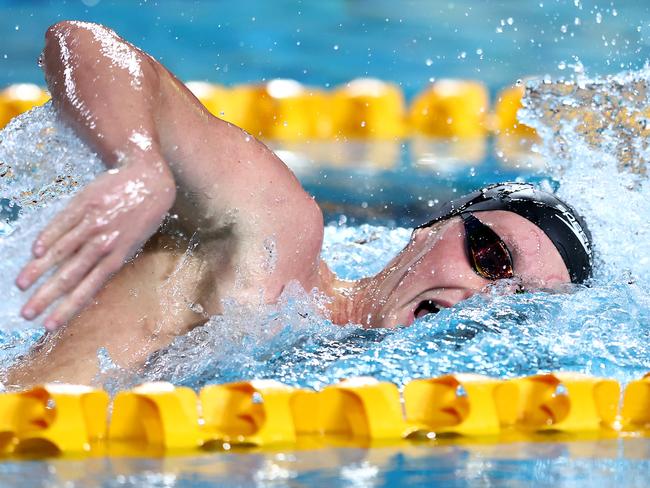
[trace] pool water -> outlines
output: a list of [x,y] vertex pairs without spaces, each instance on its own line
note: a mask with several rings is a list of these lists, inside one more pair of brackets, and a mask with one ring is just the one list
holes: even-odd
[[258,487],[293,487],[335,486],[368,488],[422,486],[466,487],[511,487],[528,486],[551,487],[561,486],[582,487],[605,486],[646,487],[649,466],[650,444],[646,438],[622,442],[613,440],[498,444],[474,443],[455,445],[359,448],[330,448],[315,450],[270,452],[221,453],[190,457],[115,458],[53,459],[46,462],[29,460],[18,463],[0,463],[0,475],[4,486],[64,486],[69,488],[104,487],[190,487],[197,488],[219,486]]
[[[533,177],[545,188],[559,187],[558,192],[585,214],[594,235],[598,261],[594,279],[589,286],[571,286],[561,292],[533,291],[515,296],[504,293],[499,283],[463,303],[417,321],[412,327],[393,330],[363,330],[354,324],[344,327],[333,326],[322,314],[321,298],[289,285],[277,305],[240,306],[234,300],[224,302],[225,312],[151,356],[142,370],[126,372],[113,364],[106,350],[97,351],[103,369],[95,382],[113,391],[147,380],[165,380],[198,388],[207,383],[256,378],[272,378],[294,386],[318,388],[346,377],[367,375],[402,385],[410,379],[459,372],[473,372],[499,377],[512,377],[546,371],[567,370],[630,381],[650,370],[650,349],[647,342],[650,311],[646,265],[649,253],[647,216],[649,212],[644,176],[628,171],[618,173],[616,155],[600,155],[585,142],[577,155],[562,153],[554,157],[552,143],[539,148],[553,164]],[[6,221],[1,253],[13,257],[0,264],[6,295],[0,314],[4,326],[2,360],[5,366],[28,346],[42,332],[17,316],[24,297],[11,283],[28,251],[25,245],[76,189],[101,169],[101,164],[71,132],[58,121],[50,105],[18,119],[2,133],[2,159],[13,171],[3,190],[10,213],[22,205],[19,219]],[[349,225],[344,214],[328,214],[323,257],[339,276],[352,279],[375,273],[409,240],[411,222],[414,216],[406,212],[395,218],[377,213],[370,224],[361,224],[359,216]],[[432,182],[429,197],[433,202],[502,177],[471,171],[431,172],[424,179],[417,167],[404,163],[388,178],[385,171],[347,169],[348,177],[381,189],[377,196],[366,195],[367,207],[381,210],[393,195],[401,195],[403,201],[420,202],[421,189],[405,196],[402,181]],[[528,116],[544,135],[546,121],[534,111],[546,112],[533,103],[557,104],[557,98],[545,92],[547,85],[541,82],[532,92]],[[573,148],[580,148],[579,136],[566,127],[561,137],[573,138]],[[635,212],[622,213],[616,202],[626,202]],[[327,166],[318,170],[323,181],[330,180]],[[447,193],[435,191],[437,185],[448,188]],[[647,72],[639,71],[635,77],[646,79]],[[399,224],[386,228],[386,220]],[[590,192],[581,191],[589,182]],[[327,182],[321,190],[327,196]]]
[[[163,379],[197,388],[204,384],[254,378],[272,378],[291,385],[318,388],[346,377],[368,375],[402,385],[410,379],[459,372],[476,372],[504,378],[550,371],[576,371],[628,382],[650,370],[649,326],[650,322],[650,279],[648,275],[650,198],[643,164],[647,155],[642,125],[622,126],[617,111],[640,112],[647,100],[620,99],[621,86],[646,86],[650,72],[641,70],[610,79],[582,80],[571,86],[543,82],[531,83],[523,117],[545,138],[536,150],[549,163],[542,172],[526,167],[517,178],[533,179],[575,204],[590,224],[597,251],[596,275],[587,286],[571,286],[561,292],[540,291],[507,296],[498,285],[454,307],[418,320],[410,327],[391,330],[364,330],[353,324],[338,328],[322,316],[320,298],[290,285],[277,304],[241,307],[234,300],[225,304],[226,311],[152,356],[141,371],[126,371],[115,366],[105,351],[97,351],[102,371],[94,381],[112,392],[146,380]],[[87,487],[89,473],[104,486],[200,486],[226,482],[242,486],[295,486],[323,484],[378,486],[441,482],[452,486],[506,484],[565,484],[622,483],[631,487],[645,483],[650,445],[648,438],[590,439],[555,438],[543,442],[494,444],[468,439],[467,444],[402,446],[251,453],[210,453],[185,457],[67,459],[0,463],[0,473],[7,482],[38,478],[39,482]],[[5,217],[0,252],[7,257],[0,265],[5,294],[0,313],[3,369],[41,335],[41,331],[17,317],[24,297],[11,283],[28,250],[24,245],[79,187],[101,169],[101,164],[68,128],[61,124],[49,105],[18,118],[0,134],[0,159],[10,168],[2,184]],[[401,162],[388,172],[367,167],[347,170],[347,177],[382,190],[377,198],[367,195],[368,208],[379,212],[356,216],[351,224],[339,211],[328,214],[323,257],[341,277],[355,278],[377,272],[408,240],[411,228],[387,223],[410,225],[410,216],[382,212],[385,195],[399,195],[402,182],[411,178],[430,185],[432,202],[490,180],[489,172],[429,168],[429,174],[403,154]],[[306,183],[333,173],[344,179],[345,170],[322,163],[310,176],[296,161],[296,169]],[[611,115],[620,122],[600,121],[598,141],[587,137],[595,113]],[[624,160],[629,151],[621,151],[623,140],[638,152],[633,166]],[[572,110],[573,122],[566,122],[564,110]],[[494,162],[496,180],[501,167]],[[320,189],[327,199],[327,183]],[[417,191],[410,199],[420,203]],[[337,210],[356,205],[348,202]]]
[[331,0],[316,2],[293,0],[251,0],[244,2],[197,0],[138,1],[122,0],[0,0],[0,31],[4,36],[0,48],[0,87],[12,83],[43,83],[42,74],[36,65],[46,27],[58,20],[75,19],[104,23],[160,60],[183,80],[205,80],[228,85],[274,78],[294,78],[304,83],[324,87],[345,83],[354,77],[368,76],[399,83],[409,99],[433,78],[477,79],[486,83],[492,94],[520,78],[539,75],[566,76],[577,66],[595,74],[614,73],[622,69],[639,69],[650,56],[648,16],[650,7],[645,1],[551,0],[520,2],[509,0],[458,0],[452,1],[400,0],[397,7],[393,0]]

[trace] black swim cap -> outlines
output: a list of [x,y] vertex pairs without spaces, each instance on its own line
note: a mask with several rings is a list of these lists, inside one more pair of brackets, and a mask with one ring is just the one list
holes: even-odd
[[574,209],[552,194],[536,189],[531,184],[513,183],[498,183],[451,201],[439,208],[432,220],[415,228],[417,229],[427,227],[441,221],[468,211],[506,210],[522,216],[543,230],[556,247],[566,266],[573,283],[581,283],[591,276],[592,268],[592,254],[591,235],[584,221]]

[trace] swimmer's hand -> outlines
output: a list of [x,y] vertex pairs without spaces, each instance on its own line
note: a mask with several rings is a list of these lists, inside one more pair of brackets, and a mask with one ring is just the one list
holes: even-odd
[[22,269],[15,282],[22,291],[28,289],[46,272],[56,269],[53,275],[42,284],[21,310],[21,315],[28,320],[36,318],[58,298],[64,297],[61,303],[47,318],[44,324],[47,330],[53,330],[64,324],[80,311],[95,295],[106,282],[142,245],[157,229],[175,200],[175,185],[173,177],[166,164],[159,159],[153,164],[149,161],[132,162],[120,168],[107,171],[76,195],[64,210],[54,218],[40,234],[32,246],[33,259]]

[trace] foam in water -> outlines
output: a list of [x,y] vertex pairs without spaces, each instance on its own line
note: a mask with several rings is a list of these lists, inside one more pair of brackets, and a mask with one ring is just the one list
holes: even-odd
[[50,102],[16,118],[0,132],[0,207],[0,278],[2,294],[2,304],[0,308],[0,324],[6,335],[2,340],[3,353],[0,357],[0,368],[4,369],[15,356],[26,351],[30,343],[42,334],[41,330],[20,317],[19,310],[28,297],[14,285],[14,280],[30,255],[31,245],[40,230],[62,209],[73,194],[93,179],[103,168],[101,161],[74,133],[71,128],[60,122]]
[[[650,253],[650,191],[644,171],[648,153],[644,124],[648,70],[600,80],[577,80],[574,84],[538,82],[530,83],[522,117],[543,137],[537,149],[549,164],[549,172],[559,183],[558,194],[583,213],[594,235],[598,264],[590,286],[569,286],[565,293],[505,294],[499,285],[454,307],[418,320],[410,327],[391,330],[364,330],[354,325],[336,327],[323,315],[322,298],[289,285],[277,304],[241,307],[234,301],[225,302],[222,316],[216,316],[152,356],[139,371],[124,371],[114,364],[104,349],[97,352],[101,371],[95,382],[113,390],[145,380],[161,379],[197,387],[207,383],[254,378],[273,378],[292,385],[320,387],[344,377],[368,375],[402,384],[412,378],[467,371],[505,377],[555,370],[577,371],[629,381],[650,369],[650,277],[646,269]],[[0,251],[5,258],[0,264],[4,295],[0,311],[4,368],[41,333],[18,317],[19,308],[26,298],[12,284],[38,230],[64,205],[68,196],[102,169],[98,160],[56,117],[48,105],[19,118],[0,134],[0,167],[6,174],[1,182],[3,202],[9,202]],[[331,224],[325,228],[324,260],[343,278],[356,279],[376,272],[408,241],[410,229],[367,226],[348,227]],[[62,176],[78,185],[56,182]]]
[[536,128],[545,142],[538,147],[551,172],[562,181],[557,193],[583,213],[593,234],[597,252],[596,281],[603,284],[608,281],[628,281],[641,282],[646,290],[650,282],[650,274],[646,271],[650,260],[650,228],[648,221],[650,214],[650,189],[647,176],[647,165],[650,160],[649,94],[650,68],[597,80],[588,80],[581,78],[571,82],[537,82],[529,85],[524,109],[521,114],[525,123]]

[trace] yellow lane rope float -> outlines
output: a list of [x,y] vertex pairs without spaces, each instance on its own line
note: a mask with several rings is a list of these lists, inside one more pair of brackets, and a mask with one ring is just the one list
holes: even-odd
[[[211,113],[246,130],[257,137],[268,140],[290,141],[367,139],[374,140],[390,140],[415,136],[451,139],[483,138],[488,133],[514,135],[518,137],[534,137],[534,130],[519,123],[516,118],[524,88],[521,84],[507,88],[498,95],[491,113],[487,88],[480,81],[443,79],[430,84],[414,98],[411,104],[407,107],[402,91],[397,85],[376,79],[364,78],[353,80],[330,91],[305,86],[295,80],[277,79],[260,84],[237,85],[231,88],[203,82],[188,82],[187,86]],[[17,115],[47,101],[50,97],[46,91],[33,84],[15,84],[0,91],[0,128]]]
[[164,383],[149,383],[117,393],[109,410],[109,396],[104,391],[76,385],[48,384],[21,391],[0,394],[0,453],[4,455],[51,453],[91,453],[115,445],[164,450],[192,450],[203,447],[234,446],[267,448],[305,445],[304,439],[342,438],[350,445],[365,445],[369,442],[433,439],[452,435],[456,439],[486,438],[494,442],[529,439],[538,433],[595,434],[611,437],[640,436],[650,434],[650,374],[628,384],[619,409],[620,385],[615,380],[572,373],[549,373],[507,380],[501,380],[473,374],[459,374],[409,381],[400,392],[396,385],[369,378],[352,378],[316,391],[293,388],[272,380],[258,380],[205,386],[198,395],[192,389]]
[[27,111],[36,106],[46,103],[50,98],[49,94],[44,89],[32,84],[14,84],[0,91],[0,128],[4,127],[11,119],[20,114]]

